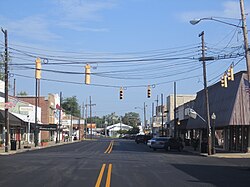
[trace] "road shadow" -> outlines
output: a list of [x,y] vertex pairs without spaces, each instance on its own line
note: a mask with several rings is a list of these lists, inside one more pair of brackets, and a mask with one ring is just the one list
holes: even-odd
[[179,164],[172,164],[174,167],[189,175],[193,177],[195,179],[187,181],[188,183],[192,182],[195,186],[202,183],[203,184],[209,184],[220,187],[231,186],[238,186],[236,187],[243,186],[241,187],[249,186],[250,182],[250,167],[223,166],[209,165],[199,165]]

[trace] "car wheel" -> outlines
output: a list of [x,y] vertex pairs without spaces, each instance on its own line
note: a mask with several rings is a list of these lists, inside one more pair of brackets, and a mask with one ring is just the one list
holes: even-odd
[[154,151],[156,151],[156,148],[153,148]]

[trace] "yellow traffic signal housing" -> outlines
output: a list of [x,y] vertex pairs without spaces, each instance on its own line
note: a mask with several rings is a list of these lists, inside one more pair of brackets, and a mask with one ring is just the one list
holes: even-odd
[[147,97],[150,98],[151,96],[151,87],[149,85],[147,88]]
[[35,62],[36,62],[36,66],[35,77],[37,79],[41,79],[41,59],[39,58],[37,58]]
[[234,75],[233,68],[231,65],[230,68],[228,70],[228,80],[234,81]]
[[221,78],[221,86],[226,88],[227,86],[227,74],[225,73]]
[[121,86],[120,91],[120,100],[122,100],[124,96],[123,93],[123,88]]
[[90,84],[90,72],[91,74],[90,70],[91,66],[88,64],[86,64],[85,69],[85,84]]

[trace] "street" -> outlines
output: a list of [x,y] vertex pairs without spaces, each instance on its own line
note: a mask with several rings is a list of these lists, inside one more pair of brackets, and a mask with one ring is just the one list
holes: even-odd
[[55,187],[66,186],[82,186],[86,187],[103,186],[121,187],[136,186],[150,187],[173,186],[249,186],[250,182],[250,159],[232,159],[204,157],[190,153],[184,150],[183,152],[174,151],[166,152],[162,150],[153,151],[143,144],[136,144],[134,140],[110,139],[100,139],[96,140],[88,140],[65,145],[57,146],[5,156],[0,156],[0,186],[13,187],[17,186],[34,187],[51,186]]

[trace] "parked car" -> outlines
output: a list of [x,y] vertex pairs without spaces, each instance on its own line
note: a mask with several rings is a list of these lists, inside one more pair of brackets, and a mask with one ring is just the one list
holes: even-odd
[[169,140],[165,142],[165,150],[168,151],[172,149],[175,149],[179,151],[182,151],[184,147],[183,144],[182,140],[180,139],[174,138],[170,138]]
[[169,137],[158,137],[153,141],[151,141],[151,149],[152,147],[154,151],[158,149],[165,149],[167,151],[174,149],[176,149],[180,151],[182,151],[184,147],[181,140],[179,139],[177,139]]
[[171,138],[167,137],[157,137],[152,141],[151,142],[151,149],[152,147],[154,151],[158,149],[165,149],[165,142],[169,140]]
[[155,138],[153,138],[147,141],[147,145],[150,149],[151,147],[151,145],[154,140],[155,142]]
[[150,135],[138,135],[135,137],[135,141],[137,144],[142,143],[146,144],[148,140],[152,138]]

